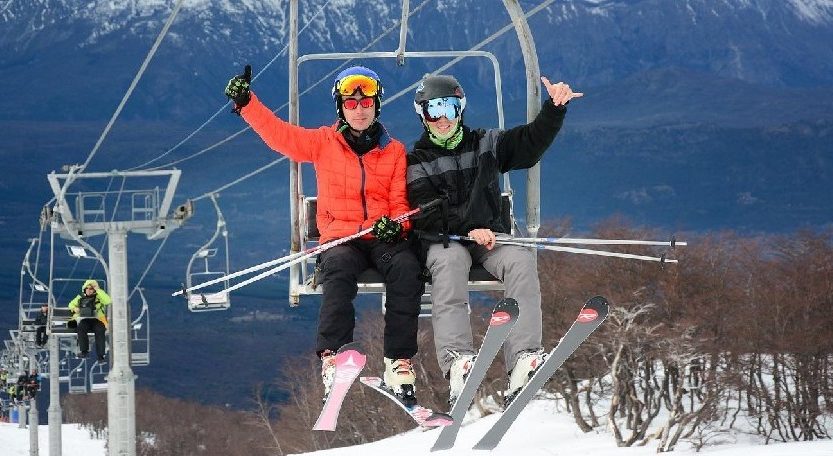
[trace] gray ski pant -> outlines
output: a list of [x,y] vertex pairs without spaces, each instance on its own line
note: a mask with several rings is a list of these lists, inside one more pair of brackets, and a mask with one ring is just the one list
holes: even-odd
[[431,297],[432,301],[432,320],[437,359],[443,374],[447,376],[454,358],[452,351],[461,354],[476,354],[473,342],[468,306],[469,300],[467,283],[472,262],[482,264],[484,268],[505,284],[505,297],[516,299],[519,306],[519,319],[508,336],[503,348],[507,372],[512,369],[520,353],[542,349],[542,319],[540,286],[538,277],[536,252],[528,248],[510,245],[496,245],[491,251],[480,245],[465,246],[452,241],[447,249],[441,244],[432,244],[428,250],[426,263],[432,275]]

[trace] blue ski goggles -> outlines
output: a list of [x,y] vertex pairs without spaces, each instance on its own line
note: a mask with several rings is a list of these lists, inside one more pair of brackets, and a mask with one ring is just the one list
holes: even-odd
[[428,121],[433,122],[438,121],[441,117],[445,117],[449,120],[453,120],[460,116],[462,110],[460,98],[454,97],[444,97],[440,98],[436,98],[426,101],[421,104],[424,118]]

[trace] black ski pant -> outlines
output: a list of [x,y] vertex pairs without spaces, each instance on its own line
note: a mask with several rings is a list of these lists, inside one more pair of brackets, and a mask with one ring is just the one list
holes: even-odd
[[42,346],[46,344],[48,337],[46,333],[46,326],[38,326],[36,329],[36,343],[38,346]]
[[323,295],[319,318],[317,352],[319,356],[325,350],[335,351],[343,345],[352,341],[355,324],[355,312],[353,301],[357,294],[357,277],[369,267],[375,267],[383,276],[386,288],[384,343],[384,356],[391,359],[412,358],[417,352],[417,335],[420,301],[425,286],[419,276],[421,268],[416,256],[405,241],[389,244],[374,240],[357,239],[331,248],[322,253],[319,259],[322,276]]
[[89,343],[88,332],[94,332],[95,337],[96,353],[98,357],[105,357],[105,346],[106,328],[103,322],[95,318],[84,318],[79,321],[77,325],[77,339],[79,350],[80,352],[85,354],[89,352]]

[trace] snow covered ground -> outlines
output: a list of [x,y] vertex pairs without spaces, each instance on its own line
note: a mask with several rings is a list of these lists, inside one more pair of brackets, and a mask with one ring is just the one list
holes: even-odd
[[[494,415],[467,423],[462,427],[455,449],[434,453],[438,456],[614,456],[656,456],[656,444],[635,448],[617,448],[611,436],[604,432],[593,432],[586,434],[580,432],[568,414],[554,411],[555,401],[536,400],[524,411],[498,447],[493,452],[475,451],[470,449],[498,417]],[[722,444],[705,447],[700,454],[708,456],[746,456],[752,454],[756,456],[833,456],[833,440],[783,443],[760,445],[758,437],[741,434],[722,434],[716,437]],[[308,453],[320,456],[383,456],[429,454],[432,445],[438,434],[438,430],[426,431],[415,430],[398,436],[365,445]],[[104,441],[91,439],[89,433],[75,425],[67,424],[62,428],[63,446],[63,456],[97,456],[106,454]],[[16,424],[0,423],[0,456],[27,456],[29,452],[29,429],[19,429]],[[48,426],[39,426],[40,454],[48,454]],[[690,442],[682,442],[673,454],[690,456],[696,454]]]
[[[105,441],[91,439],[88,431],[74,424],[64,424],[61,431],[63,443],[62,448],[62,456],[102,456],[106,454]],[[18,424],[0,423],[0,456],[26,456],[30,455],[29,448],[30,429],[23,429],[19,428]],[[39,455],[49,455],[48,426],[42,424],[38,429]]]
[[[570,415],[554,409],[556,402],[549,400],[536,400],[527,407],[495,450],[491,452],[470,450],[496,420],[499,415],[493,415],[463,424],[454,449],[433,453],[439,456],[592,456],[656,456],[656,443],[637,448],[618,448],[612,436],[602,431],[585,434],[580,431]],[[724,434],[717,437],[723,444],[705,447],[699,454],[710,456],[737,456],[753,454],[757,456],[833,456],[833,440],[762,445],[757,436]],[[322,456],[380,456],[428,454],[440,430],[426,431],[415,430],[407,433],[365,445],[307,453]],[[689,442],[682,442],[672,454],[690,455],[697,454]]]

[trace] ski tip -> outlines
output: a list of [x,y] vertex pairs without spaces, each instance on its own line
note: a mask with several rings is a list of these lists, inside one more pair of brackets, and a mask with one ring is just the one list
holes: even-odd
[[598,295],[593,297],[588,300],[584,307],[585,309],[590,308],[596,310],[599,314],[604,315],[608,314],[609,307],[609,303],[607,299],[602,296]]
[[498,326],[508,322],[516,318],[519,314],[519,309],[517,301],[511,298],[504,298],[497,303],[493,309],[490,322],[490,326]]
[[340,347],[337,351],[337,353],[342,353],[351,350],[361,353],[363,353],[361,346],[358,342],[350,342]]

